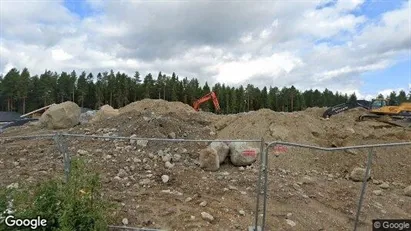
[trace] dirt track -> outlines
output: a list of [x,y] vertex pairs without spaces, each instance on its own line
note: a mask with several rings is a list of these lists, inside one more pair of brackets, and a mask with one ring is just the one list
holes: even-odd
[[[121,225],[122,219],[127,217],[129,226],[159,228],[167,230],[244,230],[254,223],[255,196],[258,162],[246,168],[233,167],[230,163],[224,163],[218,172],[204,172],[198,166],[198,151],[208,143],[171,143],[151,141],[144,147],[128,140],[123,141],[89,140],[74,138],[67,141],[72,154],[79,155],[90,160],[90,167],[102,173],[105,196],[120,205],[121,209],[115,215],[117,225]],[[268,141],[280,140],[327,147],[409,141],[411,137],[411,131],[375,122],[355,122],[355,118],[363,111],[356,110],[324,120],[319,117],[325,109],[313,108],[302,112],[278,113],[266,110],[235,115],[216,115],[209,113],[193,111],[190,106],[179,103],[168,103],[160,100],[143,100],[120,109],[120,116],[91,124],[82,125],[69,130],[70,133],[108,135],[167,138],[172,131],[177,138],[196,139],[261,139]],[[367,150],[329,153],[289,147],[288,152],[276,157],[270,155],[269,190],[267,221],[268,230],[352,230],[361,183],[349,180],[348,176],[354,167],[365,167]],[[404,195],[404,188],[411,184],[411,147],[392,148],[376,149],[372,169],[372,179],[367,189],[361,221],[363,230],[369,230],[372,218],[411,218],[411,198]],[[14,182],[37,181],[59,173],[63,174],[62,160],[51,140],[22,140],[2,142],[0,153],[0,187]],[[34,125],[8,129],[1,136],[24,135],[53,132],[38,129]],[[168,152],[173,158],[173,167],[167,168],[159,154]],[[207,212],[214,217],[214,221],[208,222],[201,218],[201,212]],[[168,175],[171,179],[166,183],[162,182],[161,175]],[[381,182],[389,183],[388,189],[380,189]],[[382,195],[377,196],[374,190],[382,190]],[[199,204],[206,200],[205,207]]]

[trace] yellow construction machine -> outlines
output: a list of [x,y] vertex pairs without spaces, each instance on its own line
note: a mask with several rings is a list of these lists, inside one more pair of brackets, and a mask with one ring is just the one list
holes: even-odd
[[393,125],[397,126],[406,127],[411,127],[411,102],[404,102],[400,104],[394,101],[389,99],[378,98],[371,101],[361,100],[356,101],[356,102],[340,104],[333,107],[329,108],[324,112],[323,117],[326,118],[332,117],[331,116],[350,109],[360,107],[367,109],[368,113],[358,117],[358,121],[373,120],[379,121]]

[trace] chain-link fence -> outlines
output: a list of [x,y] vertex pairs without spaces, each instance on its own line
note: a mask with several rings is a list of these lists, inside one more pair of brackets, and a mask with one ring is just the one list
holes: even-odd
[[[270,193],[279,194],[284,193],[278,189],[280,181],[274,181],[272,188],[268,187],[268,181],[272,176],[281,178],[293,171],[299,171],[295,168],[290,171],[284,170],[287,166],[292,168],[294,163],[298,167],[304,166],[307,170],[314,167],[328,166],[330,168],[350,169],[354,166],[365,166],[365,168],[360,168],[357,175],[346,171],[346,176],[335,175],[325,173],[325,184],[331,188],[328,196],[319,194],[321,198],[316,199],[315,190],[319,186],[309,175],[322,175],[316,170],[297,173],[289,178],[300,178],[301,181],[290,186],[300,194],[302,201],[289,196],[285,204],[294,204],[292,208],[284,209],[288,212],[293,209],[296,214],[305,207],[310,207],[312,214],[318,209],[323,209],[322,213],[331,214],[328,218],[333,216],[335,224],[332,219],[327,220],[325,216],[315,216],[318,221],[309,221],[308,217],[299,227],[320,222],[320,230],[347,230],[347,225],[338,227],[341,223],[352,224],[354,230],[372,230],[372,219],[377,219],[379,214],[371,214],[367,216],[363,213],[365,196],[381,196],[382,190],[376,190],[371,193],[366,193],[366,188],[371,176],[371,167],[377,168],[381,165],[386,165],[374,172],[380,176],[387,174],[386,178],[392,179],[399,177],[411,181],[409,163],[401,163],[401,157],[411,154],[411,149],[402,150],[397,159],[392,159],[398,152],[389,152],[393,149],[406,146],[411,146],[410,142],[364,145],[327,148],[309,145],[285,142],[272,142],[267,144],[264,154],[257,189],[257,201],[254,226],[249,228],[250,231],[265,230],[269,227],[275,230],[286,230],[286,227],[280,228],[280,220],[276,220],[274,215],[268,219],[273,222],[267,225],[267,215],[277,211],[274,204],[269,207],[271,211],[267,211],[268,200],[276,197]],[[327,199],[338,196],[338,192],[351,192],[351,194],[342,196],[339,203],[333,203]],[[358,189],[358,193],[352,193],[353,190],[346,190],[352,187],[353,181],[362,182]],[[296,224],[291,219],[292,213],[282,214],[287,217],[288,225],[294,226]],[[278,174],[273,173],[269,167],[270,159],[274,162]],[[322,202],[341,211],[328,211],[321,203]],[[344,181],[344,185],[338,185],[336,178],[346,178],[352,181]],[[397,212],[398,218],[407,219],[410,214]],[[338,166],[346,158],[352,159],[351,163],[344,166]],[[383,162],[377,162],[375,152],[379,150],[380,157],[383,156]],[[306,186],[307,193],[303,190],[303,185],[308,185],[316,183],[313,187]],[[307,203],[308,197],[320,203]],[[314,193],[308,196],[310,188]],[[366,154],[365,162],[363,159],[364,155],[360,154]],[[273,152],[273,148],[280,151]],[[383,209],[381,213],[387,213]],[[302,228],[298,230],[310,230]],[[380,203],[374,202],[381,207]],[[283,206],[278,203],[278,207]],[[327,227],[326,222],[330,222]]]
[[[165,198],[165,207],[160,207],[156,210],[166,214],[177,213],[172,209],[165,208],[176,205],[176,201],[185,204],[180,210],[190,211],[189,206],[199,206],[189,201],[217,203],[223,199],[235,205],[241,196],[250,198],[244,210],[240,212],[242,222],[248,226],[250,230],[286,230],[287,226],[283,227],[278,217],[287,217],[287,225],[296,226],[291,217],[298,215],[304,216],[302,206],[311,206],[313,211],[317,208],[322,214],[333,213],[336,221],[328,226],[320,226],[328,220],[321,215],[312,216],[319,220],[302,219],[302,225],[323,227],[324,230],[346,230],[347,226],[338,226],[345,222],[352,224],[354,230],[370,227],[370,219],[374,214],[364,217],[364,206],[364,201],[369,194],[366,189],[372,166],[384,166],[380,171],[387,170],[390,163],[380,163],[375,150],[383,150],[383,155],[388,153],[386,149],[404,146],[411,146],[411,142],[367,145],[332,148],[326,148],[308,145],[284,142],[274,142],[266,143],[263,139],[249,140],[204,140],[147,138],[56,133],[33,136],[0,137],[0,141],[3,147],[3,161],[6,157],[14,160],[9,162],[17,168],[24,168],[15,160],[22,160],[35,149],[38,160],[34,160],[34,169],[26,168],[24,174],[44,180],[55,172],[64,169],[64,179],[70,181],[70,164],[72,156],[80,156],[86,159],[89,167],[105,174],[102,179],[104,183],[111,184],[114,188],[107,191],[113,201],[121,201],[123,208],[119,215],[126,215],[127,206],[138,204],[137,211],[149,214],[155,210],[151,208],[158,207],[153,198],[160,197],[165,193],[178,196],[172,199]],[[226,172],[232,167],[223,164],[219,172],[209,173],[198,169],[198,151],[214,141],[228,142],[243,142],[252,143],[260,149],[261,157],[249,168],[238,168],[239,179]],[[365,170],[355,194],[352,190],[343,190],[354,186],[346,182],[344,186],[337,180],[346,178],[342,169],[356,165],[363,166]],[[161,185],[163,173],[172,179],[166,184],[169,189],[165,190],[149,182],[156,182]],[[215,193],[206,185],[201,185],[203,177],[208,178],[206,182],[218,185],[221,190]],[[236,229],[243,226],[232,226],[229,220],[219,219],[217,223],[224,223],[225,227]],[[153,225],[148,215],[141,217],[145,226]],[[186,214],[176,215],[175,219],[188,220],[194,218]],[[163,163],[167,158],[180,159],[179,163]],[[312,175],[325,176],[324,181],[310,179]],[[325,188],[325,195],[315,192],[317,186]],[[219,211],[213,210],[213,212],[230,214],[235,208]],[[342,159],[348,155],[351,162],[342,166]],[[158,189],[159,193],[149,193],[146,189],[152,187]],[[125,226],[110,226],[111,230],[125,229]],[[185,166],[180,173],[172,172],[179,166]],[[35,139],[36,143],[27,145],[24,140]],[[22,175],[14,175],[8,182],[12,182]],[[3,170],[2,174],[13,174],[12,170]],[[244,188],[233,187],[231,183],[244,186]],[[198,226],[188,226],[187,229],[198,229]],[[222,198],[210,196],[216,194]],[[162,174],[155,173],[160,169]],[[134,171],[144,177],[137,176]],[[202,194],[203,198],[195,198]],[[167,224],[157,224],[161,226],[167,226]],[[135,230],[149,230],[147,229],[131,229]],[[231,196],[235,199],[226,199]],[[36,163],[40,161],[47,163]]]
[[[219,171],[205,171],[199,168],[199,151],[205,148],[212,142],[222,142],[226,143],[245,142],[262,151],[265,143],[261,140],[219,140],[171,139],[128,137],[116,136],[57,133],[35,136],[0,137],[0,142],[7,148],[2,155],[10,155],[10,163],[31,152],[30,160],[37,159],[45,162],[42,167],[36,167],[40,164],[24,165],[22,160],[19,166],[20,170],[14,169],[10,170],[6,173],[13,176],[5,180],[5,185],[21,180],[19,172],[32,171],[27,175],[32,175],[39,179],[44,180],[64,170],[64,181],[70,181],[71,158],[81,157],[87,164],[87,168],[94,172],[98,172],[101,176],[105,198],[119,205],[116,216],[117,222],[127,218],[123,226],[109,226],[109,230],[155,230],[149,229],[127,227],[127,223],[142,227],[162,227],[166,230],[192,230],[204,226],[203,215],[197,212],[199,208],[203,211],[214,216],[210,222],[217,222],[224,227],[233,226],[229,229],[237,229],[231,223],[232,221],[223,219],[223,213],[234,216],[239,215],[238,200],[250,201],[242,208],[244,216],[236,218],[242,222],[241,226],[246,227],[253,223],[253,213],[255,209],[255,192],[257,175],[261,164],[259,160],[255,161],[252,166],[241,168],[232,166],[228,160],[220,165]],[[157,222],[155,217],[162,216],[170,223]],[[193,224],[183,228],[182,220]],[[224,210],[218,210],[219,204],[224,202]],[[42,172],[41,177],[36,175],[38,171]],[[26,142],[30,139],[35,139],[35,142]]]

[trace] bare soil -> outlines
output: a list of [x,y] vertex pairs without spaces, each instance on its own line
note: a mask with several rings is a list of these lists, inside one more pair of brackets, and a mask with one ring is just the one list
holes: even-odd
[[[166,230],[245,230],[254,224],[257,179],[260,162],[241,168],[235,167],[226,161],[217,172],[206,172],[198,167],[198,153],[209,142],[179,142],[149,141],[146,146],[127,140],[86,139],[73,137],[64,139],[72,156],[80,156],[88,160],[90,168],[101,173],[105,197],[118,205],[118,209],[112,214],[116,225],[121,225],[122,219],[127,218],[129,222],[128,226],[154,228]],[[78,126],[60,131],[78,134],[131,137],[134,133],[137,137],[152,138],[167,138],[173,135],[178,139],[262,139],[266,142],[284,141],[326,147],[333,147],[410,141],[411,134],[410,130],[372,121],[356,122],[356,118],[365,111],[353,110],[324,120],[319,117],[326,108],[311,108],[301,112],[280,113],[265,109],[257,111],[232,115],[218,115],[202,112],[195,112],[189,105],[159,100],[142,100],[120,109],[120,115],[103,121]],[[293,147],[288,147],[287,151],[276,156],[273,149],[268,150],[269,155],[267,221],[267,230],[352,230],[360,192],[361,182],[353,182],[348,177],[354,167],[365,167],[368,149],[360,150],[327,152]],[[361,215],[360,230],[370,230],[372,218],[411,218],[411,197],[404,196],[404,188],[411,184],[411,147],[404,146],[391,148],[375,148],[371,171],[372,177],[368,185]],[[57,175],[64,177],[62,158],[52,139],[28,139],[10,140],[0,139],[0,188],[15,182],[22,184],[41,181]],[[33,124],[7,129],[0,137],[37,134],[49,134],[57,131],[43,130]],[[162,153],[172,156],[172,167],[168,169],[161,157]],[[201,212],[210,213],[214,218],[212,222],[202,219]],[[380,189],[381,182],[389,183],[389,189]],[[163,183],[161,175],[169,175],[170,181]],[[376,195],[374,190],[382,190],[382,195]]]

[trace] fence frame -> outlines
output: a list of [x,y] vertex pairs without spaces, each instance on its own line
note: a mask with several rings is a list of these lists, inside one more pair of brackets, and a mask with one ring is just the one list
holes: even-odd
[[[259,139],[240,140],[220,139],[178,139],[156,138],[129,137],[115,136],[88,135],[82,134],[74,134],[57,132],[53,134],[45,134],[26,136],[0,136],[0,140],[34,139],[39,138],[45,138],[52,139],[63,158],[65,181],[68,182],[70,177],[71,159],[70,152],[66,140],[67,137],[87,138],[93,139],[97,138],[113,140],[143,140],[152,141],[175,142],[202,142],[206,143],[213,142],[237,142],[260,143],[260,168],[258,172],[258,175],[256,191],[256,201],[254,222],[254,226],[249,226],[249,231],[262,231],[265,229],[266,223],[267,197],[269,161],[269,152],[270,148],[280,145],[288,147],[296,147],[313,150],[327,151],[328,152],[341,151],[353,149],[368,149],[366,172],[363,179],[359,198],[358,200],[356,216],[355,215],[354,231],[357,230],[361,209],[370,173],[375,148],[407,146],[411,146],[411,142],[388,143],[382,144],[361,145],[353,146],[327,148],[318,146],[280,141],[265,142],[263,138]],[[259,226],[259,219],[261,202],[259,197],[263,197],[263,205],[261,226]],[[108,226],[114,229],[121,226]],[[128,228],[122,225],[120,229],[126,229]],[[134,230],[139,228],[130,228]]]
[[[374,148],[407,146],[411,146],[411,142],[388,143],[382,144],[359,145],[355,146],[336,147],[330,148],[323,147],[310,145],[279,141],[274,141],[267,144],[264,154],[263,152],[264,157],[260,157],[266,161],[264,161],[260,171],[261,171],[264,179],[264,183],[261,187],[259,179],[257,187],[258,191],[257,198],[261,197],[260,196],[260,187],[264,188],[263,189],[263,216],[261,226],[259,226],[258,221],[259,214],[260,201],[257,199],[256,211],[255,216],[255,222],[254,226],[249,226],[249,231],[261,231],[265,230],[266,222],[267,189],[268,185],[267,181],[269,168],[268,165],[269,152],[270,148],[280,145],[288,147],[298,147],[313,150],[328,151],[326,152],[343,151],[353,149],[368,149],[366,172],[363,179],[360,194],[358,201],[357,209],[353,231],[357,231],[358,226],[360,214],[368,180],[370,173],[374,151]],[[277,157],[280,155],[274,155]]]

